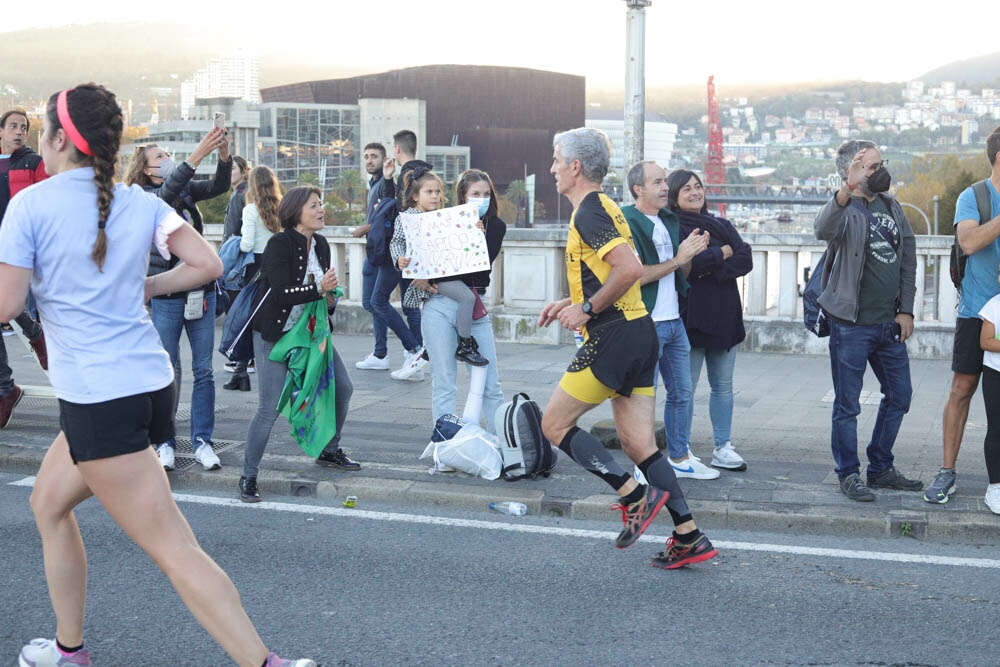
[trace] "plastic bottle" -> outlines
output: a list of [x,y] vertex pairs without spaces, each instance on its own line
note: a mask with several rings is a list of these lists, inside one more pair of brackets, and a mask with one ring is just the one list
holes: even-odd
[[584,343],[584,337],[581,329],[582,328],[578,327],[573,330],[573,335],[577,348],[581,348]]
[[489,502],[489,509],[498,512],[516,516],[522,516],[527,514],[527,508],[525,504],[514,501],[504,501],[500,502]]

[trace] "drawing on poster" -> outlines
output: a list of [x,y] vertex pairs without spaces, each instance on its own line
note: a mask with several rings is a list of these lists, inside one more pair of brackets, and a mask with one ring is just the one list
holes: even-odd
[[457,275],[490,269],[490,265],[484,233],[476,225],[479,219],[476,204],[463,205],[422,213],[401,213],[398,224],[402,224],[407,243],[407,256],[411,258],[409,265],[402,270],[403,277],[410,279],[429,279]]

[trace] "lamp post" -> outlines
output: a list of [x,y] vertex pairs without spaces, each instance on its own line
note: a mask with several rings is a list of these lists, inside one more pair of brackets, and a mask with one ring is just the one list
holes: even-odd
[[[643,159],[645,102],[644,85],[644,64],[645,8],[651,5],[651,0],[625,0],[627,7],[627,42],[624,118],[625,169]],[[632,195],[629,191],[627,201],[631,201]]]

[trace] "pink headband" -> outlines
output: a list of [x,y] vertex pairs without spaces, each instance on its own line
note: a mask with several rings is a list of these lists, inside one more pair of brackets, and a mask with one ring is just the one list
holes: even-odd
[[74,146],[82,153],[89,156],[93,156],[94,154],[88,143],[79,132],[73,123],[68,110],[67,99],[68,90],[63,90],[58,94],[57,101],[57,115],[60,123]]

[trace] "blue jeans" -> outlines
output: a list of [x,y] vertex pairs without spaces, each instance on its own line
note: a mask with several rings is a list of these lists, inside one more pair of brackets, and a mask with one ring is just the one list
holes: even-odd
[[686,457],[690,442],[692,385],[690,355],[691,349],[683,321],[678,318],[671,320],[655,322],[660,348],[658,365],[663,384],[667,393],[664,408],[664,423],[669,455],[672,459],[677,460]]
[[[260,464],[271,432],[278,415],[277,406],[288,372],[287,364],[270,360],[270,355],[276,343],[265,341],[256,330],[253,334],[254,353],[259,395],[257,410],[250,423],[245,443],[243,476],[254,479],[258,476]],[[348,415],[351,397],[353,393],[353,384],[343,361],[331,340],[334,366],[335,388],[335,416],[336,432],[323,451],[332,454],[339,449],[344,424]]]
[[[733,346],[727,350],[691,347],[690,364],[692,383],[692,397],[697,387],[703,363],[707,366],[707,374],[710,385],[709,414],[712,425],[714,445],[716,448],[721,447],[731,440],[731,432],[733,408],[733,377],[737,347]],[[693,419],[693,399],[689,408],[689,414]]]
[[375,341],[374,352],[375,356],[383,358],[387,355],[387,324],[374,308],[371,301],[379,271],[377,266],[373,265],[365,258],[362,271],[363,280],[362,293],[362,307],[373,316],[373,329]]
[[[456,387],[458,362],[455,357],[458,341],[458,335],[456,323],[458,303],[441,295],[434,295],[424,304],[422,322],[424,343],[429,355],[429,366],[432,382],[432,418],[434,422],[443,414],[456,414]],[[503,394],[498,378],[497,359],[492,324],[488,315],[472,322],[471,333],[478,343],[479,352],[489,361],[483,399],[483,417],[488,431],[495,432],[493,422],[495,412],[503,403]]]
[[831,447],[838,477],[842,478],[861,471],[857,450],[857,417],[861,410],[859,402],[866,366],[870,365],[878,380],[883,398],[880,403],[871,440],[867,448],[868,465],[867,476],[877,476],[893,467],[892,449],[904,415],[908,412],[912,391],[907,349],[905,343],[896,342],[893,337],[891,322],[877,325],[859,326],[832,321],[829,345],[832,375],[835,396],[832,414]]
[[[179,398],[182,377],[179,353],[179,347],[182,330],[186,332],[192,355],[192,371],[194,380],[191,397],[191,439],[193,447],[197,447],[199,438],[210,443],[214,427],[215,386],[212,365],[212,356],[214,348],[215,318],[215,290],[205,290],[206,309],[203,317],[193,320],[184,320],[185,298],[155,298],[151,300],[151,316],[155,328],[174,368],[175,406]],[[175,446],[175,441],[169,441],[170,446]]]
[[[378,266],[370,302],[371,306],[388,328],[392,330],[407,350],[416,350],[422,344],[421,325],[421,314],[419,309],[407,308],[403,309],[408,321],[404,322],[401,316],[389,303],[389,296],[395,288],[401,282],[401,275],[391,264],[391,260],[387,260],[382,265]],[[400,287],[401,295],[410,281],[402,281],[404,284]]]

